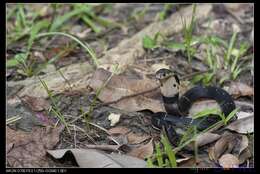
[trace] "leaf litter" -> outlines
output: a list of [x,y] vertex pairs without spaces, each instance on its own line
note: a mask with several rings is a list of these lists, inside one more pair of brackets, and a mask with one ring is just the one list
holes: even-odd
[[[91,77],[93,70],[88,63],[82,63],[73,65],[73,67],[68,66],[62,69],[66,77],[73,87],[73,90],[79,91],[89,85],[95,91],[101,86],[110,74],[113,63],[118,63],[122,71],[114,76],[98,97],[103,102],[111,107],[130,112],[149,110],[153,112],[165,111],[161,99],[157,89],[143,94],[137,94],[157,87],[155,80],[152,78],[147,78],[145,72],[139,71],[139,75],[135,76],[124,72],[129,68],[129,64],[133,64],[136,58],[141,57],[146,54],[139,42],[141,35],[146,32],[149,34],[156,33],[153,28],[155,24],[152,24],[129,39],[124,40],[116,47],[109,50],[101,60],[102,63],[100,67],[105,67],[106,70],[100,68],[95,71]],[[197,139],[198,147],[204,147],[217,141],[209,150],[209,156],[222,167],[237,167],[237,158],[240,165],[252,156],[248,146],[248,140],[245,135],[237,136],[233,131],[231,135],[210,133],[201,134]],[[144,144],[151,136],[134,132],[130,129],[125,127],[120,127],[121,123],[125,119],[122,114],[120,120],[115,118],[115,127],[109,130],[110,136],[113,140],[111,143],[119,143],[114,146],[127,145],[129,148],[127,153],[142,159],[153,153],[153,139]],[[40,84],[33,78],[21,81],[8,83],[12,86],[21,83],[26,87],[17,94],[21,97],[25,97],[25,101],[29,104],[30,109],[37,112],[47,109],[48,104],[45,104],[44,100],[47,96],[41,88],[39,88]],[[67,90],[68,84],[54,72],[51,73],[45,72],[47,75],[42,76],[48,84],[48,87],[56,94],[61,94]],[[107,156],[112,155],[90,149],[62,149],[58,154],[58,158],[60,158],[69,151],[79,159],[85,159],[87,155],[96,154],[101,157],[97,160],[107,159]],[[253,88],[243,83],[232,83],[229,87],[228,91],[232,96],[237,98],[247,96],[254,96]],[[252,117],[247,117],[239,121],[238,120],[230,124],[225,128],[241,133],[252,133],[253,127]],[[120,156],[121,160],[117,161],[114,159],[106,161],[103,166],[94,161],[93,166],[90,158],[86,163],[77,161],[80,166],[86,166],[91,167],[95,166],[104,167],[109,167],[113,166],[120,167],[132,167],[135,165],[120,164],[120,161],[129,161],[131,163],[138,159],[131,159]],[[178,27],[170,30],[164,29],[166,24],[175,25],[171,23],[172,19],[178,19],[176,23],[180,22],[176,15],[172,15],[168,20],[159,23],[157,30],[162,28],[162,32],[167,36],[182,30]],[[198,18],[202,18],[208,15],[212,9],[212,5],[205,5],[200,7]],[[186,158],[178,162],[191,162],[186,166],[196,166],[197,162],[192,158]],[[191,10],[189,6],[181,11],[182,15],[189,19]],[[203,155],[199,154],[199,159],[204,162],[200,166],[212,166]],[[15,143],[9,143],[7,147],[8,152],[12,152],[12,148],[15,147]],[[163,65],[159,64],[151,67],[156,69],[161,66],[170,66],[168,62],[164,62]],[[85,30],[80,33],[75,33],[79,36],[85,37],[89,30]],[[198,104],[198,109],[203,106],[208,107],[210,104]],[[244,121],[249,124],[244,128],[241,123]],[[93,142],[97,141],[101,136],[97,134]],[[143,161],[136,165],[139,166],[145,166]],[[86,145],[87,148],[94,148],[96,146]],[[57,156],[54,151],[48,151],[55,156]],[[232,15],[241,15],[242,13],[234,13]],[[40,112],[37,117],[43,118]],[[81,152],[86,156],[78,156]],[[98,148],[102,149],[102,145],[97,145]],[[145,68],[150,65],[145,62]],[[11,160],[12,164],[19,165]],[[84,150],[91,150],[85,153]],[[115,150],[120,150],[120,148],[115,148]],[[37,155],[41,157],[45,155]]]

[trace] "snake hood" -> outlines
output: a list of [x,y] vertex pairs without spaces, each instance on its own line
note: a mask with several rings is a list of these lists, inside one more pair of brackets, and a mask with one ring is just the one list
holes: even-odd
[[158,80],[160,84],[160,88],[161,92],[164,97],[171,97],[178,96],[179,94],[180,82],[178,77],[175,72],[168,69],[161,69],[157,71],[155,76],[157,80]]
[[180,81],[177,75],[174,71],[167,69],[161,69],[157,71],[155,75],[156,79],[160,82],[160,88],[164,102],[165,109],[168,113],[176,115],[179,115],[188,114],[190,110],[193,103],[201,99],[211,99],[216,101],[225,115],[228,115],[231,111],[235,109],[235,105],[233,100],[231,96],[224,90],[218,87],[209,86],[205,87],[199,85],[192,88],[187,91],[181,96],[179,96],[180,90]]

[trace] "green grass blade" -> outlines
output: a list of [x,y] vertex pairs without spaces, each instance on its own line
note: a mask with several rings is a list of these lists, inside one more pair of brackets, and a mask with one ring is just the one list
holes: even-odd
[[151,168],[155,167],[153,164],[153,163],[150,157],[149,159],[148,157],[146,166],[149,168]]
[[37,35],[37,37],[49,36],[54,35],[61,35],[69,38],[75,41],[86,50],[87,53],[89,53],[92,59],[96,66],[100,65],[99,64],[98,60],[95,53],[87,43],[84,44],[84,43],[79,40],[79,39],[72,35],[66,33],[60,32],[50,32],[46,33],[42,33]]
[[69,12],[62,16],[59,16],[56,18],[51,26],[49,31],[51,32],[55,31],[67,21],[71,19],[71,18],[80,14],[84,12],[85,9],[81,8],[78,8],[74,10],[70,12]]
[[227,116],[225,120],[225,124],[226,124],[235,116],[239,109],[240,108],[237,108],[235,109]]
[[226,62],[227,65],[230,61],[230,59],[233,47],[234,47],[234,44],[236,40],[237,32],[234,32],[230,40],[229,45],[226,56],[225,57],[224,55]]
[[166,153],[170,162],[170,166],[173,167],[177,167],[177,164],[175,154],[172,148],[168,139],[167,140],[167,136],[163,136],[162,135],[161,140],[164,146],[165,150]]
[[92,22],[92,20],[88,17],[85,15],[83,16],[81,16],[81,18],[92,30],[96,33],[100,33],[101,32],[101,28],[97,27],[99,26],[96,26],[94,22]]
[[210,108],[208,109],[209,108],[205,109],[204,110],[199,112],[192,116],[193,119],[196,119],[207,116],[211,114],[218,115],[219,113],[219,109],[217,108]]
[[155,147],[156,149],[156,155],[158,163],[159,168],[160,167],[163,167],[163,162],[162,153],[160,148],[160,144],[158,142]]

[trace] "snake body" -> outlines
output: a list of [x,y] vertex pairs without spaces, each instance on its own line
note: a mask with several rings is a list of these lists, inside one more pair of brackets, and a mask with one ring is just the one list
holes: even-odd
[[[205,87],[201,85],[199,85],[192,88],[185,93],[181,97],[177,91],[174,95],[169,97],[162,95],[163,99],[164,105],[166,112],[161,112],[155,113],[152,117],[152,123],[155,127],[160,128],[164,127],[169,140],[172,144],[176,145],[180,139],[180,135],[177,133],[176,128],[185,130],[190,126],[196,126],[198,130],[203,130],[207,128],[215,123],[220,120],[220,117],[215,115],[210,116],[196,119],[194,119],[187,117],[190,109],[195,102],[202,99],[211,99],[216,101],[220,107],[225,116],[228,116],[236,107],[234,102],[231,96],[223,89],[218,87],[210,86]],[[165,72],[165,70],[160,70],[159,73]],[[169,94],[164,91],[161,91],[165,94]],[[176,82],[178,83],[179,80],[177,79]],[[176,79],[175,75],[173,79]],[[166,72],[170,73],[168,70]],[[233,116],[233,121],[235,118]]]

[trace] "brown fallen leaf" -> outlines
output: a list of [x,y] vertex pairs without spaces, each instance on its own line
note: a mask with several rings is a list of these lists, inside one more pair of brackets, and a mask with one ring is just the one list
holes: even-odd
[[210,161],[209,157],[205,154],[198,154],[197,159],[196,161],[195,157],[187,157],[183,159],[178,159],[175,161],[179,164],[176,166],[181,167],[197,167],[202,168],[203,166],[203,168],[207,167],[205,168],[212,167],[217,167],[214,162],[213,164],[212,161]]
[[[111,102],[116,101],[124,97],[156,88],[158,85],[155,80],[153,80],[146,78],[139,78],[128,75],[114,75],[106,86],[102,89],[100,95],[97,97],[103,102]],[[112,104],[110,105],[116,108],[128,111],[138,111],[147,109],[156,112],[165,111],[163,104],[161,99],[159,90],[157,90],[146,94],[140,95],[134,97],[130,97]],[[110,72],[104,69],[100,68],[95,71],[90,83],[90,87],[94,89],[94,90],[98,90],[105,82],[109,78],[111,74]]]
[[219,164],[224,168],[237,168],[239,165],[239,161],[237,157],[231,154],[224,154],[224,156],[223,154],[219,160]]
[[150,136],[148,135],[141,135],[136,133],[130,132],[131,133],[127,134],[128,144],[137,144],[141,143],[150,138]]
[[247,85],[243,83],[237,82],[231,82],[231,83],[229,87],[225,87],[228,93],[234,97],[235,98],[237,98],[243,96],[253,96],[254,94],[254,89],[250,86]]
[[252,9],[249,8],[252,8],[252,5],[248,3],[227,3],[223,5],[225,6],[227,11],[231,14],[242,24],[244,24],[246,22],[244,18],[244,15],[245,17],[247,11]]
[[57,159],[61,159],[66,153],[71,152],[72,154],[75,158],[77,163],[78,163],[79,167],[88,168],[142,168],[146,166],[146,162],[137,158],[125,155],[115,154],[107,154],[101,151],[96,150],[92,149],[60,149],[58,150],[48,150],[48,153]]
[[243,150],[242,153],[241,152],[238,158],[239,158],[239,164],[242,164],[248,159],[252,156],[252,154],[249,149],[250,148],[247,148]]
[[254,112],[249,112],[251,113],[240,111],[236,113],[237,116],[237,120],[244,118],[249,117],[254,115]]
[[49,127],[43,128],[34,128],[32,132],[14,131],[16,130],[11,129],[8,127],[6,127],[6,131],[7,133],[6,138],[7,152],[6,156],[8,164],[12,167],[48,167],[49,165],[48,161],[45,155],[46,155],[46,151],[47,149],[51,149],[58,143],[60,134],[63,129],[63,127],[55,128],[54,129]]
[[114,127],[108,130],[108,133],[112,135],[112,134],[116,135],[117,134],[126,134],[131,131],[131,130],[125,127],[119,126],[118,127]]
[[232,152],[232,154],[234,154],[237,158],[238,156],[239,162],[239,164],[243,164],[247,159],[251,157],[251,153],[249,149],[249,141],[246,135],[238,135],[241,137],[240,141],[236,144]]
[[122,139],[122,136],[127,138],[127,144],[137,144],[141,143],[151,137],[148,135],[143,135],[136,133],[131,132],[131,130],[125,127],[119,126],[117,127],[115,127],[108,130],[108,133],[113,136],[114,136],[115,139],[119,138]]
[[196,138],[197,144],[198,147],[211,143],[215,141],[221,137],[220,135],[213,133],[208,132],[198,135],[197,140]]
[[235,145],[236,141],[236,137],[231,133],[227,133],[225,134],[217,141],[213,147],[213,149],[210,149],[209,155],[211,159],[214,159],[212,160],[217,161],[219,158],[224,152],[231,151],[233,146]]
[[25,103],[26,103],[29,108],[34,111],[39,111],[48,110],[50,106],[49,102],[45,99],[42,97],[35,97],[27,95],[24,96],[20,99]]
[[235,121],[229,124],[229,125],[225,128],[242,134],[253,133],[254,131],[254,116],[248,116],[250,117],[246,117]]
[[153,142],[152,140],[154,139],[151,139],[150,142],[144,145],[142,145],[136,148],[134,148],[129,152],[127,153],[128,155],[136,157],[141,159],[145,159],[147,157],[152,155],[153,153]]

